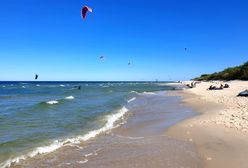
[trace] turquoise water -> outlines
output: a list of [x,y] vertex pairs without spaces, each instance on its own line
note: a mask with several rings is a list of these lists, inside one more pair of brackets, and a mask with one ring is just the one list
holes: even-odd
[[[117,125],[119,120],[122,120],[128,109],[127,104],[140,94],[163,90],[171,90],[172,88],[168,86],[159,85],[158,83],[144,82],[0,82],[0,167],[6,167],[12,162],[16,162],[27,157],[32,157],[36,155],[51,152],[69,143],[77,143],[88,140],[103,132],[110,130]],[[79,91],[78,86],[82,86]]]

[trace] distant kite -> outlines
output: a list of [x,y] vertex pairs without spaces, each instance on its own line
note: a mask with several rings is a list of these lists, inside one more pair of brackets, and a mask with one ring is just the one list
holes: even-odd
[[100,60],[104,60],[105,57],[104,56],[100,56],[99,58]]
[[184,48],[185,52],[187,49],[188,48]]
[[130,60],[128,63],[128,66],[132,65],[131,64]]
[[38,79],[38,75],[36,73],[35,78],[36,81]]
[[86,19],[87,13],[88,12],[92,12],[92,8],[91,8],[87,6],[83,6],[83,8],[81,10],[81,15],[84,20]]

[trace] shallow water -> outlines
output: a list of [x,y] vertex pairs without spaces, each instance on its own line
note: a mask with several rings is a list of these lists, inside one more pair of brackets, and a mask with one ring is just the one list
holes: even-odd
[[[14,162],[18,162],[38,155],[52,152],[56,150],[64,150],[64,146],[72,145],[85,142],[101,133],[108,131],[125,121],[124,116],[128,114],[129,109],[134,108],[129,104],[136,101],[136,97],[144,95],[153,95],[153,91],[166,90],[171,90],[172,88],[168,86],[162,86],[155,83],[146,82],[141,83],[133,82],[2,82],[0,85],[0,167],[5,167]],[[78,86],[82,87],[78,91]],[[38,156],[42,157],[43,155]]]
[[195,114],[192,110],[182,105],[179,97],[170,97],[166,96],[166,92],[152,92],[154,93],[136,95],[136,98],[129,102],[126,106],[129,110],[126,114],[121,126],[117,128],[100,135],[96,138],[76,144],[69,144],[52,153],[45,155],[40,155],[32,159],[28,159],[17,166],[24,167],[42,167],[83,167],[92,168],[94,167],[109,168],[141,167],[161,167],[173,168],[180,167],[197,168],[202,167],[202,162],[195,148],[191,143],[174,139],[165,135],[165,129],[178,122]]

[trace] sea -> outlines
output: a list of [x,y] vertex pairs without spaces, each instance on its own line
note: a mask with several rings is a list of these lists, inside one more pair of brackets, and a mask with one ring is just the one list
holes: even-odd
[[147,96],[154,96],[157,94],[165,94],[162,92],[178,89],[182,89],[166,85],[166,82],[19,82],[0,82],[0,167],[8,167],[22,162],[28,159],[48,154],[67,146],[71,146],[84,143],[93,139],[97,139],[98,136],[109,132],[113,129],[125,124],[127,120],[132,114],[133,109],[145,103],[147,101],[138,101]]

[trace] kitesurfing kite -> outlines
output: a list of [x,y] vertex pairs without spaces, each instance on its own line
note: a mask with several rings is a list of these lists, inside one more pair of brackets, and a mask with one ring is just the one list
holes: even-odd
[[128,66],[132,65],[131,64],[130,60],[128,63]]
[[91,8],[87,6],[83,6],[83,8],[81,10],[81,15],[84,20],[86,19],[87,13],[87,12],[91,12],[92,14],[92,8]]
[[100,60],[104,60],[104,56],[100,56],[100,58],[99,56]]
[[187,49],[188,48],[184,48],[185,52]]
[[35,78],[36,81],[38,79],[38,75],[36,73]]

